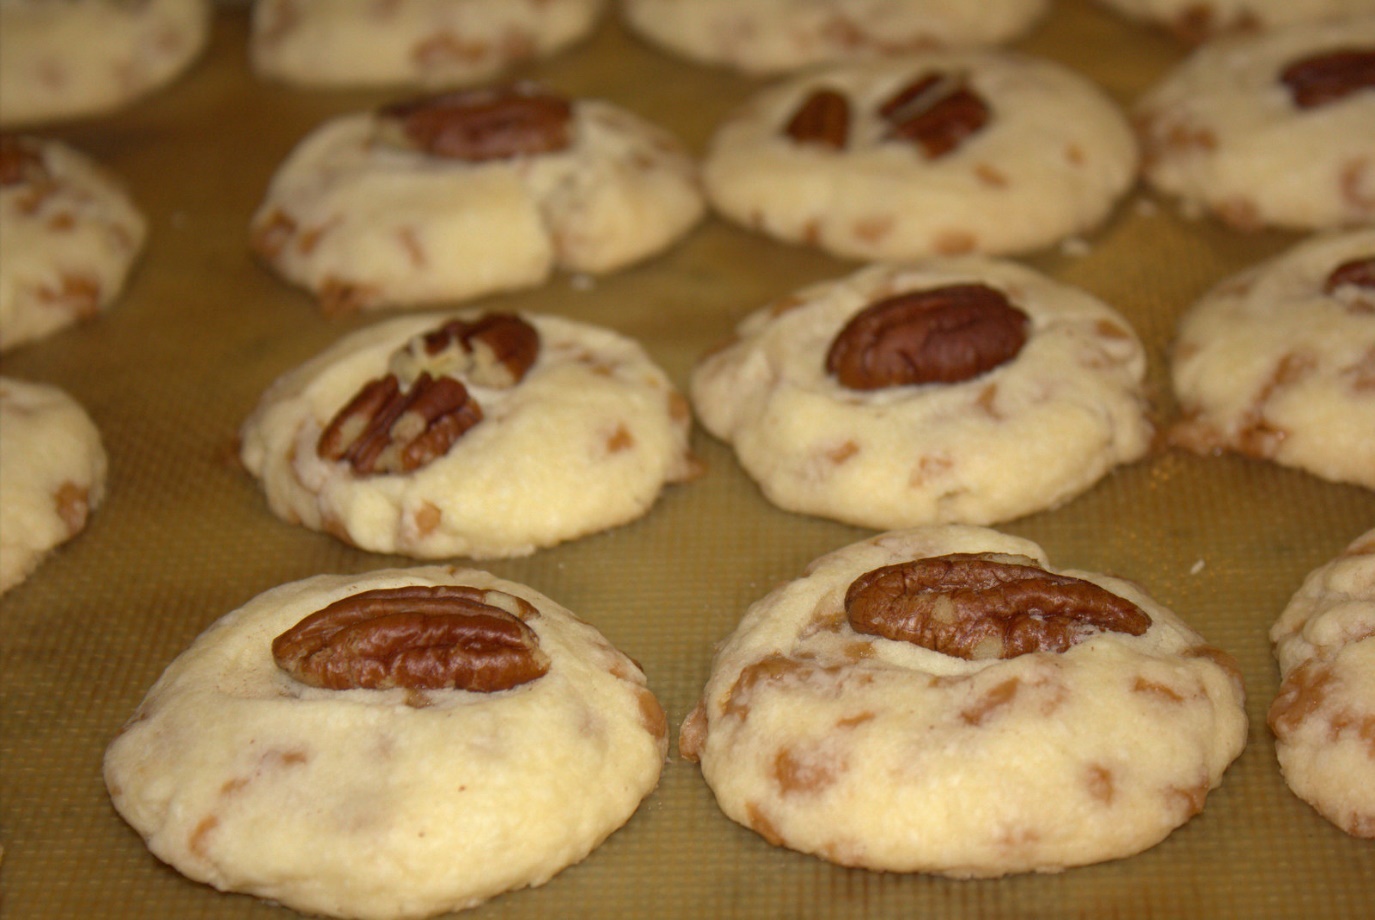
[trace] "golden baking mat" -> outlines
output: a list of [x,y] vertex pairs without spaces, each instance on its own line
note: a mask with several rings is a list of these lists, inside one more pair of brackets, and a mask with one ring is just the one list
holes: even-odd
[[[385,94],[306,92],[256,83],[246,70],[246,13],[220,12],[210,52],[182,82],[119,115],[53,131],[120,173],[152,220],[148,250],[124,298],[105,318],[3,356],[3,374],[60,384],[89,409],[112,458],[108,499],[85,531],[0,602],[0,886],[7,918],[285,916],[283,909],[190,882],[157,861],[111,808],[100,777],[102,751],[164,667],[210,622],[267,588],[320,572],[357,572],[409,561],[368,554],[277,520],[232,456],[236,429],[269,381],[369,319],[329,320],[249,257],[246,226],[274,168],[297,140],[326,117],[381,102]],[[1278,682],[1265,633],[1303,577],[1375,523],[1375,493],[1246,460],[1162,452],[1116,473],[1067,506],[1003,526],[1044,544],[1053,563],[1132,577],[1239,660],[1249,689],[1250,744],[1199,815],[1155,848],[1131,858],[1051,875],[969,882],[845,869],[776,847],[721,816],[696,767],[671,755],[658,790],[604,846],[539,889],[508,894],[471,913],[473,917],[1371,917],[1375,898],[1375,844],[1347,837],[1290,794],[1281,780],[1264,714]],[[713,645],[729,633],[746,605],[815,557],[869,533],[770,507],[723,447],[699,431],[695,443],[709,470],[698,482],[673,487],[641,522],[488,569],[543,591],[593,623],[645,668],[675,727],[689,711],[706,677]],[[681,386],[693,361],[765,300],[854,267],[805,249],[770,242],[712,218],[664,257],[587,286],[561,275],[541,290],[484,300],[489,307],[558,313],[613,327],[641,340]],[[1146,339],[1161,417],[1171,414],[1163,366],[1176,317],[1210,284],[1296,240],[1284,234],[1243,236],[1137,192],[1082,251],[1040,253],[1031,264],[1114,303]],[[588,44],[526,72],[571,95],[605,96],[672,128],[700,153],[713,125],[759,83],[673,59],[634,40],[610,17]],[[1127,104],[1184,54],[1169,38],[1116,18],[1088,0],[1065,0],[1021,47],[1069,62]]]

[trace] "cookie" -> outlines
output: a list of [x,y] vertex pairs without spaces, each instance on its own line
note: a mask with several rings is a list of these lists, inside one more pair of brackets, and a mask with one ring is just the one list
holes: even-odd
[[383,86],[408,84],[439,88],[475,83],[497,75],[518,64],[550,56],[590,35],[606,7],[606,0],[389,0],[383,4],[366,0],[257,0],[253,9],[249,49],[252,68],[261,77],[307,87]]
[[1009,52],[971,51],[923,54],[811,72],[763,90],[725,120],[711,138],[702,169],[708,200],[724,217],[781,240],[812,245],[846,258],[887,261],[966,253],[1002,254],[1039,249],[1099,225],[1136,178],[1137,148],[1128,122],[1112,101],[1092,83],[1057,63]]
[[204,49],[209,37],[212,8],[211,0],[76,0],[6,0],[0,4],[0,123],[7,126],[99,115],[121,109],[180,77]]
[[148,228],[146,220],[120,182],[84,154],[61,142],[25,136],[4,136],[0,138],[0,352],[39,338],[96,315],[114,303],[142,249]]
[[612,331],[557,317],[467,313],[448,316],[407,316],[357,331],[272,385],[242,429],[242,461],[263,486],[272,511],[288,521],[326,532],[362,549],[429,559],[460,555],[476,558],[513,557],[636,519],[648,510],[665,484],[690,478],[698,469],[688,447],[690,412],[686,402],[637,343]]
[[98,430],[82,407],[63,391],[53,386],[0,376],[0,502],[0,594],[23,581],[54,548],[79,534],[104,496],[107,461]]
[[308,913],[351,918],[417,918],[468,907],[511,889],[539,885],[587,854],[627,821],[657,783],[666,750],[666,719],[638,667],[568,609],[524,586],[472,569],[427,567],[378,571],[358,576],[319,576],[271,589],[216,622],[168,666],[104,756],[104,777],[116,811],[143,836],[151,852],[187,876],[222,890],[255,894]]
[[601,100],[569,100],[526,84],[433,96],[331,120],[303,140],[278,170],[252,222],[253,249],[282,277],[311,291],[327,313],[460,300],[542,284],[554,269],[597,274],[610,272],[666,249],[697,222],[705,208],[697,183],[696,166],[677,139],[629,112]]
[[1375,838],[1375,751],[1371,728],[1375,728],[1375,533],[1374,529],[1351,543],[1339,557],[1311,572],[1270,631],[1283,679],[1268,716],[1284,778],[1295,794],[1344,831],[1356,837]]
[[783,508],[883,530],[934,523],[994,523],[1055,506],[1085,491],[1115,466],[1142,457],[1152,436],[1143,390],[1145,359],[1141,343],[1123,317],[1091,295],[1011,262],[969,256],[904,265],[875,266],[794,293],[744,318],[733,341],[700,360],[690,376],[690,397],[705,429],[733,446],[740,463],[771,502]]
[[1196,814],[1244,745],[1247,729],[1241,680],[1234,662],[1131,582],[1104,575],[1051,568],[1036,543],[981,528],[953,525],[886,533],[823,556],[796,578],[754,603],[717,655],[701,701],[682,726],[680,750],[697,761],[723,812],[773,843],[852,867],[986,878],[1029,871],[1047,872],[1131,855],[1154,845]]
[[891,56],[932,49],[985,46],[1009,41],[1025,33],[1047,11],[1047,0],[986,0],[977,4],[952,0],[652,0],[627,0],[621,5],[625,21],[639,35],[668,51],[705,64],[725,66],[753,74],[775,74],[800,68],[861,58]]
[[1303,470],[1329,480],[1352,483],[1375,489],[1375,282],[1375,228],[1322,234],[1222,282],[1200,299],[1182,319],[1172,351],[1170,374],[1182,415],[1169,432],[1172,443],[1203,454],[1229,451]]
[[1231,33],[1253,32],[1323,19],[1375,11],[1375,0],[1204,0],[1098,0],[1101,4],[1129,18],[1162,26],[1185,42],[1198,43]]
[[1371,14],[1222,39],[1198,48],[1140,99],[1134,113],[1143,149],[1143,175],[1156,190],[1179,201],[1187,214],[1209,213],[1233,228],[1248,231],[1269,227],[1314,231],[1375,221],[1375,28],[1375,14]]

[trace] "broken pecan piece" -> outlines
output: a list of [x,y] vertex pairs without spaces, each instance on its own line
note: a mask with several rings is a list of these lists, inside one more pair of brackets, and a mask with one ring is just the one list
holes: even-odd
[[471,384],[496,388],[509,388],[522,381],[539,356],[540,340],[537,330],[523,318],[512,314],[484,314],[473,321],[455,319],[413,340],[393,363],[393,370],[404,370],[410,366],[423,367],[435,373],[464,376]]
[[1336,102],[1362,89],[1375,89],[1375,49],[1356,48],[1328,51],[1293,62],[1284,68],[1279,79],[1288,89],[1295,105],[1302,109],[1310,109]]
[[1007,558],[981,554],[952,554],[884,566],[859,576],[848,589],[844,606],[851,626],[859,632],[910,643],[966,660],[1015,657],[1036,651],[1062,652],[1102,630],[1142,636],[1152,623],[1149,616],[1135,604],[1088,581],[1045,571],[1035,565],[1003,561]]
[[397,123],[404,136],[411,144],[432,155],[472,162],[480,162],[555,152],[567,148],[571,142],[572,105],[568,100],[527,84],[459,91],[396,103],[382,108],[379,113],[384,123]]
[[317,453],[322,459],[347,462],[358,475],[412,472],[446,453],[461,436],[483,419],[481,408],[460,381],[444,375],[436,379],[422,373],[409,388],[403,391],[394,373],[366,383],[359,393],[334,416],[317,441]]
[[548,671],[549,657],[540,649],[538,635],[512,609],[534,616],[538,613],[530,603],[500,591],[485,591],[476,587],[440,585],[371,590],[341,599],[306,617],[272,642],[272,653],[277,665],[301,683],[332,690],[355,689],[463,690],[487,693],[510,689],[540,677]]
[[845,96],[834,90],[822,88],[814,91],[800,106],[786,125],[784,133],[798,143],[810,143],[837,150],[844,149],[848,141],[850,112],[849,104]]
[[1324,285],[1324,293],[1333,294],[1340,288],[1348,285],[1366,289],[1375,292],[1375,256],[1350,260],[1336,267],[1328,276]]
[[49,176],[41,150],[37,145],[25,139],[9,135],[0,135],[0,186],[10,186],[46,180]]
[[986,126],[991,116],[991,111],[984,99],[973,90],[963,76],[932,72],[911,82],[880,106],[878,113],[889,125],[887,138],[915,142],[929,159],[937,159],[955,151],[965,140]]
[[848,388],[862,390],[935,382],[951,383],[971,379],[1014,358],[1028,339],[1029,318],[1000,291],[981,284],[959,284],[897,295],[874,303],[851,318],[834,339],[826,357],[826,369]]

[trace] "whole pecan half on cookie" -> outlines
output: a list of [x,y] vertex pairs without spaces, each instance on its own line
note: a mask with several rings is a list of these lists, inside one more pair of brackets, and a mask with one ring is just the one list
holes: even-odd
[[392,104],[378,110],[383,127],[396,127],[409,144],[432,155],[471,162],[481,162],[556,152],[567,148],[571,143],[572,106],[569,100],[547,92],[531,84],[516,84],[501,87],[473,89],[425,97]]
[[826,356],[826,369],[845,387],[862,390],[935,382],[952,383],[974,378],[1014,358],[1028,339],[1029,317],[1011,304],[1003,292],[981,284],[959,284],[896,295],[876,302],[853,316],[835,337]]
[[1330,272],[1324,283],[1324,292],[1331,295],[1341,288],[1350,286],[1375,294],[1375,255],[1349,260],[1339,265]]
[[302,620],[272,642],[275,663],[295,679],[310,686],[336,690],[353,689],[463,690],[488,693],[506,690],[532,681],[548,672],[549,658],[539,647],[538,635],[515,611],[530,619],[539,614],[528,602],[503,592],[472,587],[439,585],[370,590],[338,600]]
[[881,567],[859,576],[848,588],[844,604],[849,623],[858,632],[911,643],[965,660],[1011,658],[1038,651],[1061,652],[1104,630],[1142,636],[1152,620],[1139,606],[1089,581],[1048,572],[1038,566],[988,554],[947,554]]
[[1280,72],[1280,82],[1286,86],[1295,105],[1302,109],[1311,109],[1337,102],[1361,90],[1375,90],[1375,48],[1352,48],[1328,51],[1292,62]]

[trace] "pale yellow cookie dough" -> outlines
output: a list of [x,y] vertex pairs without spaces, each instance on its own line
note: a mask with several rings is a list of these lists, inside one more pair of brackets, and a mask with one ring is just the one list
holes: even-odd
[[0,125],[25,124],[103,114],[125,106],[179,77],[203,50],[209,37],[213,6],[209,0],[0,0]]
[[[754,603],[716,656],[700,705],[684,724],[680,747],[698,760],[724,814],[778,844],[848,866],[964,877],[991,877],[1032,870],[1045,872],[1132,855],[1154,845],[1196,814],[1244,745],[1248,727],[1237,666],[1136,585],[1114,577],[1049,567],[1041,549],[1029,541],[976,527],[948,526],[887,533],[822,556],[802,574]],[[953,553],[1003,553],[1014,561],[1084,579],[1136,604],[1151,621],[1144,635],[1099,631],[1062,652],[1036,651],[1013,658],[970,660],[854,630],[845,616],[844,596],[856,577],[882,566]]]
[[[1143,387],[1145,352],[1128,323],[1110,307],[1083,291],[1008,261],[968,257],[896,266],[871,266],[844,278],[803,289],[745,317],[731,343],[702,358],[691,375],[690,396],[705,429],[732,445],[741,464],[772,502],[785,509],[883,529],[934,523],[995,523],[1057,505],[1087,490],[1113,467],[1143,456],[1151,437]],[[1031,319],[1027,342],[1012,360],[964,382],[915,384],[861,392],[847,388],[825,369],[826,354],[835,336],[855,313],[888,296],[964,283],[980,283],[1004,292]]]
[[[969,253],[1010,254],[1045,247],[1098,226],[1136,179],[1137,146],[1126,118],[1104,92],[1082,76],[1050,60],[1004,51],[925,53],[813,71],[761,91],[728,118],[715,131],[703,163],[703,180],[710,203],[726,218],[782,240],[813,245],[839,256],[874,261]],[[988,121],[947,154],[932,158],[911,141],[887,138],[889,127],[877,111],[905,87],[932,73],[964,80],[989,108]],[[849,139],[842,149],[794,140],[784,129],[815,90],[837,91],[849,101]]]
[[1375,0],[1099,0],[1103,5],[1131,18],[1164,26],[1185,41],[1200,42],[1228,33],[1253,31],[1283,27],[1291,24],[1375,11]]
[[120,182],[86,155],[59,141],[26,136],[0,138],[0,352],[50,335],[64,328],[97,315],[114,303],[142,251],[148,223]]
[[[471,906],[510,889],[539,885],[589,852],[626,822],[657,783],[666,750],[665,718],[637,666],[569,610],[531,589],[475,570],[431,567],[311,578],[269,590],[213,624],[169,666],[104,755],[104,777],[116,810],[142,835],[151,851],[185,875],[223,890],[250,893],[308,913],[375,920],[422,917]],[[272,640],[331,602],[367,591],[414,585],[464,585],[512,596],[533,605],[538,614],[523,616],[549,661],[546,674],[502,691],[316,688],[297,681],[274,663]]]
[[1232,451],[1307,471],[1323,478],[1375,488],[1375,282],[1375,262],[1370,266],[1366,284],[1347,283],[1328,289],[1331,274],[1346,263],[1375,260],[1375,228],[1320,235],[1216,285],[1183,317],[1172,349],[1171,376],[1182,416],[1171,430],[1172,442],[1201,453]]
[[542,338],[539,359],[519,384],[503,389],[479,385],[463,375],[484,416],[441,457],[411,473],[358,475],[348,463],[323,459],[316,448],[323,429],[368,380],[384,376],[398,351],[454,316],[428,315],[398,318],[356,332],[274,383],[242,428],[242,462],[260,480],[272,510],[285,520],[330,533],[365,550],[424,558],[456,556],[483,558],[515,556],[631,521],[647,512],[666,484],[691,477],[698,470],[688,445],[690,414],[686,401],[637,343],[613,331],[553,316],[526,316]]
[[1323,104],[1302,108],[1281,77],[1290,65],[1330,53],[1356,51],[1375,56],[1375,13],[1220,39],[1203,46],[1170,71],[1136,103],[1134,113],[1143,145],[1143,175],[1156,189],[1180,201],[1187,213],[1209,213],[1237,229],[1254,230],[1265,227],[1315,230],[1375,222],[1375,88],[1367,85]]
[[1270,631],[1283,682],[1269,712],[1269,723],[1276,736],[1276,751],[1285,779],[1295,793],[1330,821],[1355,837],[1375,838],[1375,533],[1374,529],[1352,542],[1340,556],[1310,573]]
[[27,578],[49,552],[85,529],[89,514],[104,500],[107,460],[98,430],[84,409],[63,391],[51,385],[0,378],[0,593],[8,590]]
[[1012,40],[1027,31],[1046,12],[1048,0],[861,0],[623,0],[622,9],[626,22],[639,34],[667,50],[707,64],[725,65],[751,74],[769,74],[848,59],[894,55],[937,48],[992,45]]
[[571,144],[564,150],[474,163],[378,142],[390,129],[378,113],[349,114],[323,124],[302,141],[277,171],[252,221],[253,246],[282,277],[313,292],[327,313],[457,301],[542,284],[555,269],[598,274],[613,271],[666,249],[697,222],[705,210],[694,161],[672,135],[620,107],[596,99],[572,103]]
[[547,57],[587,37],[597,25],[607,0],[387,0],[257,0],[254,5],[250,43],[251,64],[259,76],[308,87],[372,86],[406,84],[441,87],[473,83],[489,78],[519,63]]

